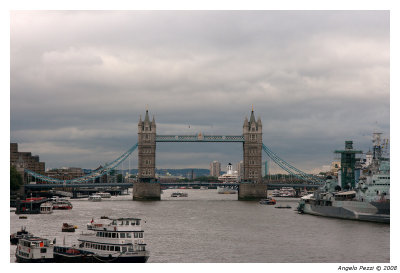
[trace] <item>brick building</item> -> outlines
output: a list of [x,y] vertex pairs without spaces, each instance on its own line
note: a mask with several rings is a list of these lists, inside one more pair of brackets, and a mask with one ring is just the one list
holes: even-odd
[[24,169],[28,169],[34,172],[39,173],[45,175],[45,164],[44,162],[40,162],[39,156],[38,155],[32,156],[31,152],[19,152],[18,149],[18,143],[10,143],[10,166],[14,166],[24,179],[24,183],[28,183],[31,178],[30,176],[24,173]]

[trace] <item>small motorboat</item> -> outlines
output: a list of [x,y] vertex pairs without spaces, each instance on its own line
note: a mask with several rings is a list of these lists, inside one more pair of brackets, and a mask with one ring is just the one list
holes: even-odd
[[176,192],[175,192],[171,194],[171,197],[188,197],[188,193]]
[[62,232],[75,232],[75,230],[77,227],[73,225],[71,225],[67,223],[63,223],[62,230]]
[[270,205],[274,205],[276,204],[276,200],[272,198],[270,198],[270,197],[266,199],[262,199],[258,202],[261,204]]

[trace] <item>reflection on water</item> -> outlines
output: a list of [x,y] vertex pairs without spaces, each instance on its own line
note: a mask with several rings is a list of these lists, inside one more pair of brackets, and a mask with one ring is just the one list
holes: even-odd
[[[53,214],[43,215],[28,215],[28,219],[18,219],[14,212],[10,212],[10,233],[15,232],[23,225],[33,234],[56,240],[58,245],[76,244],[79,233],[86,230],[86,224],[93,218],[104,216],[124,217],[131,216],[142,218],[145,236],[151,255],[148,262],[225,262],[313,263],[332,262],[356,263],[379,262],[389,262],[390,250],[389,225],[375,223],[361,222],[297,214],[294,210],[298,199],[277,199],[277,205],[290,205],[292,209],[277,209],[269,205],[262,205],[257,202],[237,201],[237,194],[217,194],[217,190],[165,190],[162,195],[162,201],[132,201],[130,196],[118,196],[98,202],[90,202],[85,199],[72,201],[74,208],[69,211],[55,210]],[[79,226],[75,233],[61,233],[61,226],[65,222]],[[173,191],[187,192],[189,197],[170,197]],[[15,262],[15,246],[10,246],[10,261]]]

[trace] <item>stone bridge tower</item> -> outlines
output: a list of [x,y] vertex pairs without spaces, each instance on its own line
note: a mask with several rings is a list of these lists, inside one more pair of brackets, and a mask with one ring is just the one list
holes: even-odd
[[138,124],[138,182],[149,182],[155,180],[155,167],[156,145],[156,125],[154,115],[152,121],[149,120],[148,110],[146,110],[145,118],[143,122],[141,116]]
[[249,121],[246,116],[243,126],[243,135],[244,139],[243,146],[243,155],[244,175],[242,183],[239,184],[238,196],[238,200],[258,200],[267,197],[267,185],[263,183],[262,174],[262,128],[261,117],[256,121],[254,116],[254,112],[252,108],[250,119]]
[[161,188],[159,183],[150,183],[155,181],[155,170],[156,148],[156,125],[155,121],[154,116],[151,122],[149,118],[148,110],[146,110],[145,118],[143,122],[141,116],[138,124],[138,178],[136,182],[134,182],[133,189],[133,200],[161,200]]
[[246,116],[243,126],[243,134],[244,138],[243,149],[244,178],[244,181],[247,182],[262,183],[262,125],[260,116],[256,122],[253,109],[252,110],[249,122]]

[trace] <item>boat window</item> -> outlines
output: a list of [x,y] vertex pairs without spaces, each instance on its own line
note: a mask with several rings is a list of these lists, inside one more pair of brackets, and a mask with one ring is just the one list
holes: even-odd
[[122,247],[122,252],[126,252],[127,250],[127,248],[126,247]]
[[45,248],[41,248],[40,251],[42,253],[46,253],[47,251],[47,249]]
[[97,232],[96,236],[99,237],[100,237],[100,232]]
[[135,232],[134,234],[134,238],[138,238],[138,233]]
[[112,238],[116,238],[116,233],[112,233]]
[[120,247],[119,246],[115,246],[115,251],[120,251]]
[[110,246],[107,245],[106,248],[107,252],[108,251],[110,250]]
[[111,233],[107,233],[107,237],[111,238]]
[[114,246],[110,246],[110,251],[114,251]]
[[125,233],[120,233],[120,238],[125,238]]
[[124,222],[122,221],[121,220],[120,225],[124,225]]
[[116,225],[117,223],[116,219],[115,221],[114,219],[112,222],[112,225]]
[[129,225],[129,221],[127,221],[126,220],[125,225]]
[[136,225],[136,223],[137,222],[133,221],[132,220],[131,225]]
[[131,233],[127,233],[126,236],[127,238],[131,238],[132,237]]
[[106,246],[104,245],[102,245],[102,250],[106,250]]

